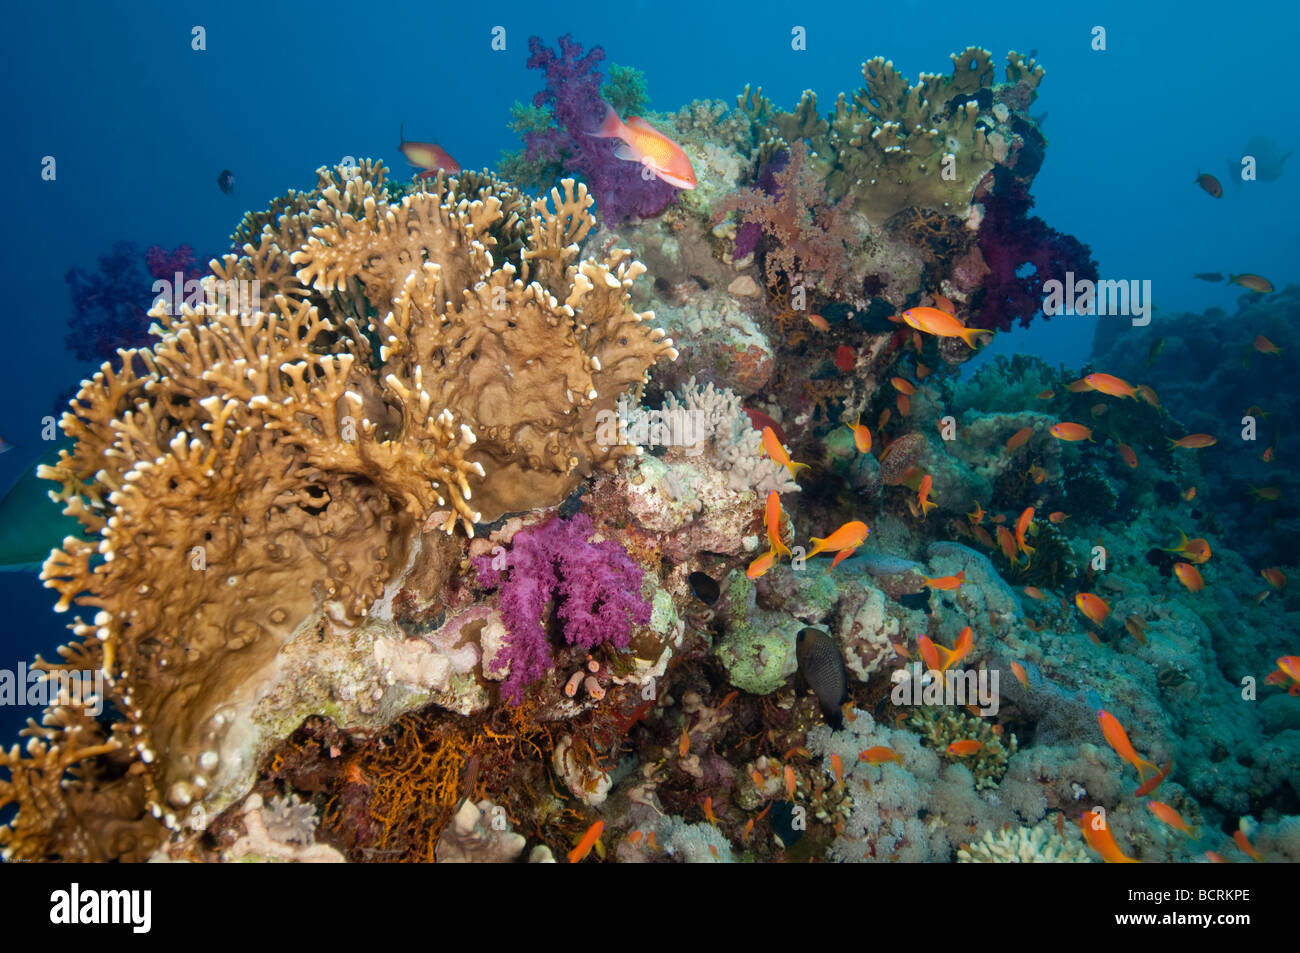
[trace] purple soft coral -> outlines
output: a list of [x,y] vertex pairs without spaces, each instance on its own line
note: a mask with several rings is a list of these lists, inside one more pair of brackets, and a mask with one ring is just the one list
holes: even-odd
[[513,704],[520,704],[525,688],[546,673],[553,661],[545,623],[546,604],[554,597],[566,643],[588,650],[606,642],[623,649],[629,644],[633,624],[648,624],[651,606],[640,595],[642,572],[616,541],[588,542],[594,528],[590,517],[580,512],[568,521],[558,519],[514,534],[509,552],[501,551],[474,559],[479,586],[501,589],[500,611],[508,632],[503,649],[489,663],[497,668],[508,662],[511,669],[501,691]]
[[1088,247],[1077,239],[1051,228],[1040,218],[1026,215],[1034,204],[1025,185],[999,169],[995,173],[993,193],[981,199],[985,213],[978,232],[978,244],[989,272],[982,282],[977,307],[978,326],[1008,332],[1017,318],[1025,328],[1042,309],[1044,283],[1050,280],[1065,281],[1066,273],[1072,271],[1076,281],[1086,278],[1094,281],[1098,278],[1097,267]]
[[548,85],[534,96],[534,106],[550,106],[559,126],[525,134],[526,158],[530,161],[561,161],[565,169],[577,170],[586,182],[605,221],[613,224],[633,217],[647,218],[659,215],[675,200],[677,189],[656,178],[644,179],[640,164],[615,157],[616,141],[588,135],[599,127],[608,109],[600,94],[602,75],[596,68],[605,57],[601,47],[593,47],[584,54],[582,46],[567,35],[560,38],[558,54],[545,45],[539,37],[530,37],[528,67],[544,70]]

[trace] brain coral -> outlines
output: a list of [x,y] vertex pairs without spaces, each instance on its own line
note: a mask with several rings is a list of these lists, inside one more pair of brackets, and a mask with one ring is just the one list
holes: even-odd
[[[423,529],[466,527],[513,509],[558,503],[587,473],[633,448],[600,446],[594,420],[661,357],[676,357],[669,340],[629,305],[628,287],[645,268],[621,250],[580,262],[578,244],[593,225],[586,189],[569,180],[533,205],[524,225],[480,175],[466,189],[442,175],[390,203],[381,164],[321,171],[318,190],[285,198],[238,257],[227,255],[204,285],[208,300],[173,315],[157,305],[154,347],[122,352],[121,366],[106,365],[83,385],[60,424],[76,445],[41,474],[61,484],[57,494],[93,541],[70,538],[49,557],[41,577],[59,593],[58,611],[75,603],[93,610],[93,624],[76,619],[74,653],[110,675],[110,699],[121,710],[143,777],[150,810],[170,824],[195,823],[236,797],[270,728],[249,723],[256,705],[295,711],[351,703],[355,688],[337,663],[355,646],[348,633],[411,562]],[[424,546],[422,570],[435,593],[456,559],[452,543]],[[282,658],[292,642],[307,674],[292,678]],[[28,769],[17,755],[3,759],[18,782]],[[323,643],[316,653],[301,653],[304,640]],[[289,709],[281,696],[292,691],[301,704]]]

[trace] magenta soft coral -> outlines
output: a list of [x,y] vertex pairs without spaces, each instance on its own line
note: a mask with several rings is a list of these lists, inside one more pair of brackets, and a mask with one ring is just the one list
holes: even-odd
[[489,663],[496,668],[508,663],[511,668],[501,693],[514,704],[520,704],[525,689],[551,669],[553,658],[547,627],[547,605],[552,602],[566,642],[588,651],[606,642],[618,648],[628,647],[633,625],[649,623],[651,606],[639,593],[643,573],[616,541],[589,542],[594,530],[590,517],[580,512],[567,521],[556,518],[543,525],[519,531],[512,539],[510,551],[500,549],[474,560],[479,586],[501,589],[499,610],[507,629],[505,646]]

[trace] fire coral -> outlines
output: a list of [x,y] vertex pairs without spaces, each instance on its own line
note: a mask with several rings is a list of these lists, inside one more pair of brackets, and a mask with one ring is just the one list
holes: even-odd
[[501,589],[500,611],[508,631],[507,643],[491,664],[499,668],[508,663],[511,668],[501,693],[516,705],[522,701],[525,688],[546,673],[553,663],[546,625],[546,604],[555,598],[555,614],[562,623],[565,642],[589,651],[605,641],[620,649],[628,646],[634,624],[648,624],[651,605],[639,594],[643,572],[616,541],[589,542],[594,529],[590,516],[580,512],[568,521],[559,519],[515,533],[509,553],[499,550],[474,560],[480,586]]

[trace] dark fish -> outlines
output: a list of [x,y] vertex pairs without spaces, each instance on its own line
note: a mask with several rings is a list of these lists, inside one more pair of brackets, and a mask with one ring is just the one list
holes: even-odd
[[1221,198],[1223,193],[1222,187],[1217,178],[1210,174],[1206,173],[1199,173],[1193,183],[1198,185],[1211,196],[1217,198]]
[[231,195],[234,189],[234,175],[229,169],[224,169],[217,178],[217,184],[224,194]]
[[843,714],[840,706],[848,699],[847,675],[844,661],[840,650],[834,639],[822,630],[810,627],[800,630],[797,637],[796,653],[799,670],[806,684],[817,695],[822,712],[828,724],[834,729],[843,728]]
[[1224,280],[1223,274],[1216,272],[1212,272],[1210,273],[1195,273],[1194,278],[1205,281],[1212,282],[1220,282]]
[[919,592],[901,595],[895,600],[901,605],[908,609],[924,611],[928,611],[929,607],[930,593],[928,587]]
[[1149,368],[1159,356],[1165,347],[1168,337],[1162,336],[1151,345],[1146,359],[1145,366]]
[[700,571],[696,571],[689,574],[688,581],[693,594],[702,602],[708,605],[713,605],[719,596],[720,590],[717,582],[709,575]]
[[783,848],[791,847],[800,840],[803,835],[803,830],[794,826],[795,811],[796,805],[790,801],[777,801],[773,803],[770,818],[771,830]]

